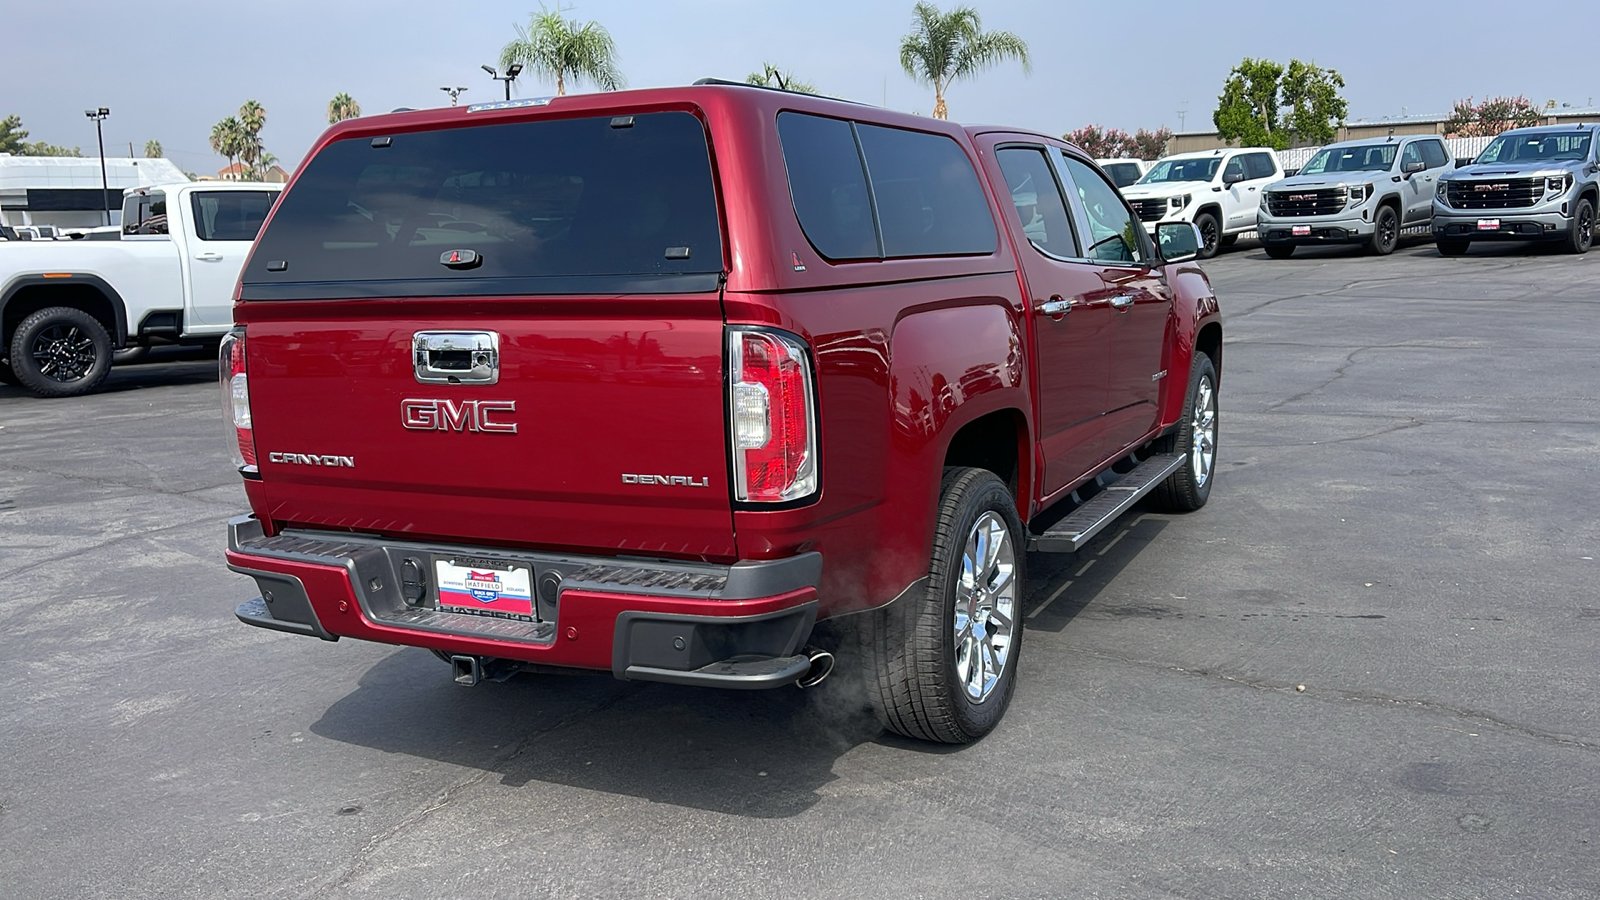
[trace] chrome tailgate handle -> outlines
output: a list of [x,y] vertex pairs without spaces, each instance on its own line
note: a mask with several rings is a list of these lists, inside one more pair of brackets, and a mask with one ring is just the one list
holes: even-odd
[[492,331],[422,331],[413,335],[413,356],[415,377],[418,382],[428,384],[496,384],[499,376],[499,334]]

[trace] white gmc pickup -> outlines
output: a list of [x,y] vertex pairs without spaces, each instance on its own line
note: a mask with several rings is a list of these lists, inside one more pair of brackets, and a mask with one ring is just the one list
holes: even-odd
[[232,303],[237,279],[260,227],[283,185],[262,183],[195,182],[131,189],[125,192],[121,236],[117,241],[0,241],[0,381],[18,385],[44,397],[74,396],[95,390],[109,374],[114,351],[160,343],[200,344],[217,341],[232,327]]

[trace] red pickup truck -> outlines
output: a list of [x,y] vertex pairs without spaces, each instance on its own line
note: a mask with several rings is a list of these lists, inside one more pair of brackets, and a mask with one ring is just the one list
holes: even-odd
[[463,684],[555,667],[608,671],[623,679],[741,688],[813,684],[829,673],[841,634],[859,642],[869,701],[890,730],[956,744],[978,739],[996,725],[1014,689],[1021,651],[1025,554],[1072,551],[1146,494],[1177,511],[1203,506],[1212,485],[1222,341],[1219,312],[1189,224],[1164,225],[1153,242],[1107,178],[1073,145],[1011,128],[969,127],[778,90],[705,82],[688,87],[516,101],[352,119],[327,131],[274,209],[244,271],[221,365],[224,402],[252,512],[231,521],[227,562],[261,588],[236,614],[251,625],[330,640],[347,637],[430,648]]

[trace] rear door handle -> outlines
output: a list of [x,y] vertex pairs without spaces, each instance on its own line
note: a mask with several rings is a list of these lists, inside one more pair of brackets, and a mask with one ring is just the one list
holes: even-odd
[[220,261],[224,258],[223,254],[213,251],[209,251],[200,254],[196,254],[194,258],[201,261]]
[[1109,299],[1110,306],[1120,311],[1125,311],[1135,304],[1136,297],[1132,295],[1120,295]]
[[1071,300],[1063,298],[1059,295],[1052,295],[1049,300],[1039,305],[1038,310],[1041,314],[1048,315],[1055,319],[1060,319],[1070,312],[1073,304]]

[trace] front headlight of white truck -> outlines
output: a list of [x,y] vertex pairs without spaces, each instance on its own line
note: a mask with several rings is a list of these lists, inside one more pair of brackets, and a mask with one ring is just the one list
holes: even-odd
[[1191,200],[1191,195],[1182,195],[1169,198],[1169,205],[1172,210],[1180,210],[1186,207]]

